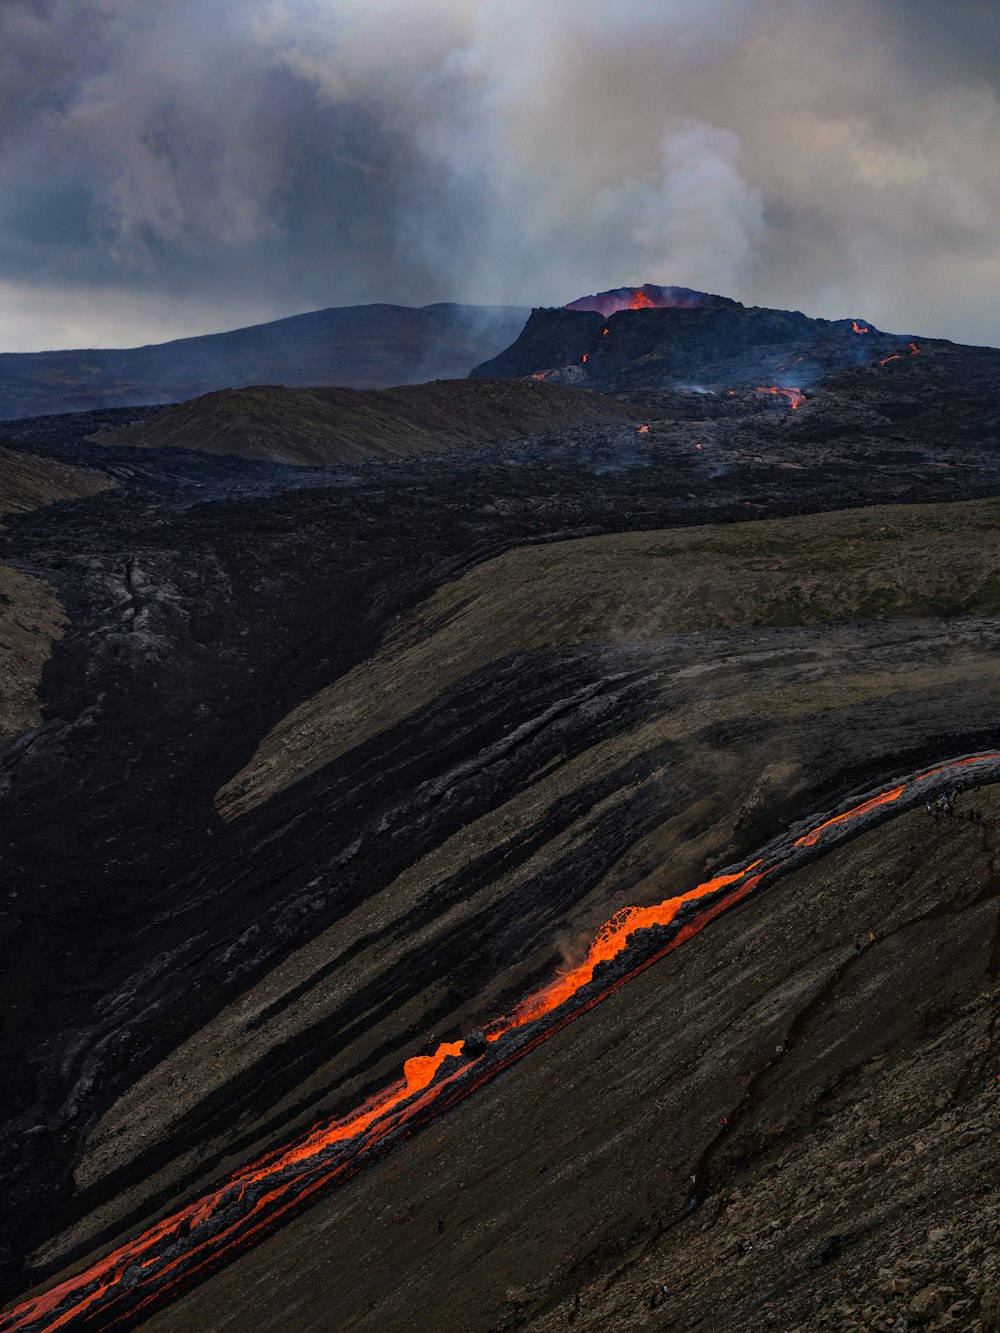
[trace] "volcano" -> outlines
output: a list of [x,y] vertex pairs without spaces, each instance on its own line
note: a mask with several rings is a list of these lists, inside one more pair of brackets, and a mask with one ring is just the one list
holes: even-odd
[[573,302],[565,308],[536,308],[515,341],[496,356],[472,369],[471,376],[524,378],[544,372],[546,381],[610,392],[695,388],[720,394],[751,383],[807,388],[835,372],[856,366],[880,364],[908,349],[914,335],[889,334],[854,319],[818,320],[800,313],[745,306],[736,301],[682,289],[647,286],[626,288]]
[[1000,351],[881,331],[857,314],[834,322],[726,301],[631,308],[627,308],[536,310],[506,350],[466,380],[369,393],[259,386],[168,408],[105,409],[0,424],[0,470],[12,490],[0,533],[0,649],[12,683],[0,720],[4,916],[3,1249],[3,1333],[80,1328],[457,1328],[814,1327],[817,1307],[874,1327],[932,1315],[961,1328],[989,1314],[994,1267],[999,896],[993,866],[1000,847],[1000,461]]

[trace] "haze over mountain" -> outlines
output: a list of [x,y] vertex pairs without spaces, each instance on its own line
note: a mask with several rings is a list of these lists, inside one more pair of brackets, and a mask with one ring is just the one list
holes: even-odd
[[265,383],[280,383],[286,386],[340,385],[362,388],[378,388],[439,378],[462,378],[476,363],[502,349],[515,337],[529,312],[515,307],[479,307],[441,304],[418,308],[382,304],[329,308],[246,328],[131,349],[102,349],[15,354],[0,352],[0,420],[109,407],[170,403],[213,390]]

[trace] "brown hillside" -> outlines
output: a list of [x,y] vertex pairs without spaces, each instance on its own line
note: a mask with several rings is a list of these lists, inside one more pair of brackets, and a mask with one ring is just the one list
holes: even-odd
[[459,445],[540,433],[568,425],[612,423],[635,418],[632,410],[619,402],[590,392],[532,382],[441,380],[421,385],[371,391],[342,388],[297,389],[271,385],[220,391],[166,409],[148,421],[121,431],[101,432],[90,438],[103,444],[122,444],[145,448],[180,447],[296,465],[319,466],[439,451]]
[[0,448],[0,516],[28,512],[39,507],[67,499],[82,498],[109,488],[114,483],[96,473],[50,459]]

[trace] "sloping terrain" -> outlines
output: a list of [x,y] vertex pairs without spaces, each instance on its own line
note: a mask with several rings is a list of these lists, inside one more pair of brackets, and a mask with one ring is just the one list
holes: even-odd
[[[37,691],[53,642],[61,635],[65,620],[58,598],[50,583],[5,565],[0,565],[0,745],[42,721]],[[50,459],[41,459],[0,448],[0,517],[21,514],[65,500],[88,497],[108,488],[112,484],[102,475]]]
[[40,507],[69,499],[88,497],[108,488],[112,483],[98,472],[66,464],[50,458],[44,459],[0,447],[0,517],[27,513]]
[[475,364],[506,346],[517,334],[528,312],[516,307],[483,307],[441,304],[418,308],[378,304],[321,310],[232,331],[128,349],[95,349],[24,353],[0,353],[0,420],[110,407],[170,403],[219,389],[265,383],[298,386],[337,384],[369,389],[465,375]]
[[65,620],[58,598],[48,583],[0,564],[0,746],[20,733],[38,725],[41,719],[37,690],[54,641],[61,635]]
[[700,1329],[731,1333],[749,1329],[978,1328],[985,1296],[994,1308],[1000,1286],[997,1031],[1000,997],[1000,898],[993,863],[1000,846],[1000,797],[993,787],[959,798],[955,817],[934,822],[917,809],[779,882],[763,898],[742,904],[540,1049],[509,1074],[170,1309],[144,1325],[153,1333],[244,1328],[357,1329]]
[[[397,1289],[417,1327],[490,1327],[500,1320],[632,1319],[652,1294],[644,1256],[655,1204],[666,1234],[687,1206],[676,1177],[708,1175],[698,1226],[712,1220],[732,1143],[755,1248],[731,1297],[732,1327],[753,1326],[765,1205],[771,1152],[810,1162],[824,1089],[845,1087],[877,1038],[927,1069],[925,1088],[943,1086],[917,1020],[938,983],[952,1015],[991,984],[993,795],[982,822],[916,813],[875,828],[902,773],[908,796],[996,780],[992,766],[933,776],[940,760],[1000,749],[997,352],[936,344],[829,373],[797,406],[750,383],[732,394],[650,389],[645,420],[582,421],[439,452],[311,468],[191,449],[92,444],[88,436],[133,422],[135,412],[41,419],[0,429],[0,445],[38,464],[87,462],[118,489],[10,517],[0,535],[0,559],[57,590],[66,620],[38,689],[43,723],[2,747],[5,1063],[0,1238],[9,1306],[0,1328],[36,1332],[62,1317],[17,1300],[85,1274],[112,1252],[110,1300],[132,1325],[201,1276],[197,1247],[262,1203],[260,1239],[279,1222],[258,1195],[276,1162],[296,1208],[322,1193],[322,1168],[370,1169],[233,1267],[267,1319],[341,1326],[395,1326]],[[482,1034],[576,966],[596,930],[624,905],[649,909],[730,865],[755,893],[591,1011],[409,1143],[394,1097],[416,1068],[421,1117],[432,1117],[534,1041],[525,1024]],[[430,1237],[401,1220],[373,1243],[358,1208],[404,1189],[446,1131],[469,1145],[465,1174],[440,1170],[447,1198],[487,1185],[472,1214],[439,1212],[433,1183],[419,1186],[435,1209]],[[317,1179],[295,1176],[320,1125],[375,1113],[389,1117],[372,1158],[320,1154]],[[881,793],[853,843],[823,857],[800,830],[865,792]],[[896,944],[855,959],[853,939],[871,929],[898,940],[896,971],[866,991],[875,1018],[851,1016],[849,986]],[[831,981],[835,1037],[818,1039],[805,1084],[788,1083],[811,1022],[808,996]],[[224,1326],[225,1274],[158,1319]],[[345,1263],[317,1276],[308,1246],[346,1216]],[[916,847],[899,894],[873,868],[898,856],[894,828]],[[957,1135],[986,1122],[971,1085],[955,1094]],[[101,1327],[109,1307],[100,1293],[57,1326]],[[701,985],[664,1005],[668,981],[702,958]],[[596,1101],[546,1096],[573,1087],[562,1059],[592,1079]],[[788,1018],[794,1051],[772,1072],[773,1024]],[[982,840],[967,896],[958,878],[965,836]],[[747,1089],[771,1109],[760,1123],[732,1115]],[[862,1279],[826,1261],[838,1306]],[[887,1245],[920,1246],[887,1204]],[[919,932],[954,918],[962,953]],[[502,1112],[524,1141],[513,1157],[490,1116]],[[838,1237],[876,1206],[855,1193]],[[856,1119],[846,1101],[832,1143],[849,1145]],[[307,1288],[293,1292],[281,1274],[286,1254]],[[635,312],[635,318],[713,314],[697,309]],[[781,853],[783,877],[748,862]],[[704,1261],[696,1246],[677,1266],[688,1274]],[[958,816],[979,808],[971,790],[957,800]],[[802,1243],[826,1245],[822,1218]],[[164,1244],[138,1253],[153,1226]],[[476,382],[443,392],[494,393]]]
[[[625,644],[673,633],[715,629],[745,630],[751,642],[757,628],[1000,611],[1000,503],[992,501],[936,507],[931,515],[916,507],[875,508],[751,525],[705,527],[589,539],[508,553],[451,583],[403,621],[381,651],[295,711],[264,739],[250,764],[220,792],[220,809],[229,818],[334,760],[368,738],[402,721],[446,687],[502,661],[508,654],[592,643]],[[761,669],[755,691],[763,700],[766,663]]]
[[137,425],[94,434],[93,442],[146,448],[179,447],[296,465],[323,466],[367,458],[394,457],[440,451],[463,444],[517,436],[530,436],[576,424],[599,424],[636,419],[636,412],[625,404],[600,395],[532,382],[444,380],[421,385],[379,391],[342,389],[297,390],[274,386],[224,391],[169,408]]

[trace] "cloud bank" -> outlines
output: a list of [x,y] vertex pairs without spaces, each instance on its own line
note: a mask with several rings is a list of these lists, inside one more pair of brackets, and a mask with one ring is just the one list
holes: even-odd
[[553,305],[607,287],[647,281],[707,288],[750,301],[834,316],[860,314],[884,327],[1000,343],[993,291],[1000,273],[1000,16],[980,3],[877,0],[545,0],[171,0],[5,0],[0,9],[0,349],[158,340],[333,304],[451,300]]

